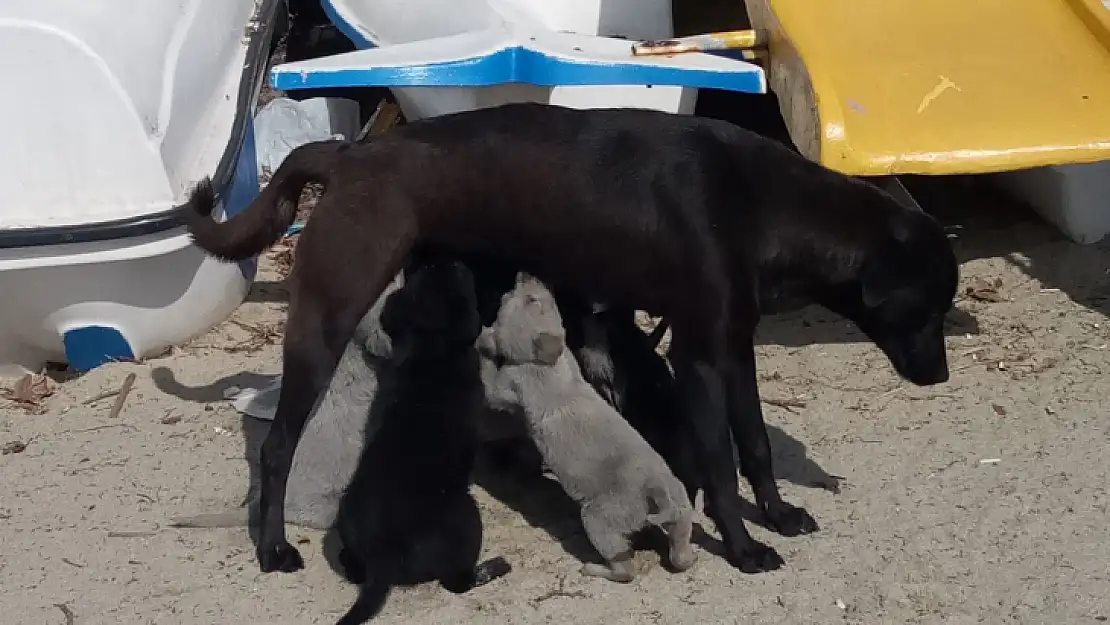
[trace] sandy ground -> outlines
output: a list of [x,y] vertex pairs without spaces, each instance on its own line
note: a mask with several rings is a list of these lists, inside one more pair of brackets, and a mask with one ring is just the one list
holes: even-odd
[[[898,381],[881,355],[844,322],[814,308],[766,320],[760,332],[762,385],[781,484],[787,499],[810,508],[823,526],[818,534],[789,540],[753,526],[754,535],[778,548],[789,564],[779,572],[743,576],[706,551],[688,574],[668,574],[651,551],[641,553],[642,577],[627,587],[580,577],[575,553],[588,552],[571,510],[548,490],[521,498],[521,488],[500,493],[510,506],[478,490],[487,526],[487,553],[503,553],[515,567],[513,574],[461,598],[430,585],[396,592],[379,621],[385,623],[762,623],[1096,623],[1110,618],[1110,542],[1106,528],[1110,391],[1110,324],[1104,314],[1110,295],[1110,245],[1083,248],[1062,241],[1048,226],[968,190],[917,185],[923,203],[943,209],[963,261],[962,294],[949,326],[952,381],[926,390]],[[14,625],[159,623],[332,623],[356,594],[328,568],[319,532],[290,528],[309,564],[294,575],[259,574],[247,530],[181,530],[164,527],[169,517],[237,505],[248,491],[248,458],[258,446],[259,424],[236,414],[223,399],[224,388],[279,369],[279,349],[274,341],[284,315],[283,290],[271,256],[251,297],[229,322],[160,359],[104,367],[82,377],[60,380],[38,407],[3,406],[0,424],[0,622]],[[116,398],[89,399],[117,389],[131,371],[138,377],[118,417],[109,416]],[[839,494],[826,490],[831,475],[843,480]]]

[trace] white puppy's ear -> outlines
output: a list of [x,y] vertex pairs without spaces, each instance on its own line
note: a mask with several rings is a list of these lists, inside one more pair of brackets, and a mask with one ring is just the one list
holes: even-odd
[[540,332],[534,337],[533,342],[534,356],[538,362],[547,365],[555,365],[558,361],[564,349],[564,342],[562,338],[554,334],[544,332]]

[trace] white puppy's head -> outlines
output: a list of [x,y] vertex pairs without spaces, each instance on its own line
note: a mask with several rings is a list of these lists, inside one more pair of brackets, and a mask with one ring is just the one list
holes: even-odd
[[503,296],[497,318],[492,327],[483,330],[478,342],[479,349],[490,359],[506,364],[523,364],[528,363],[554,365],[566,348],[566,337],[561,316],[552,293],[540,280],[523,272],[518,274],[514,288]]

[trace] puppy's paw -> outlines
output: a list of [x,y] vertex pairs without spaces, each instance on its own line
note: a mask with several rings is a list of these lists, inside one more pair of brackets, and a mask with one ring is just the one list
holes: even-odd
[[751,574],[776,570],[783,566],[784,560],[773,548],[754,541],[751,546],[733,558],[733,565],[744,573]]
[[805,509],[783,502],[778,505],[764,510],[764,516],[771,529],[784,536],[794,536],[812,533],[819,529],[817,522]]
[[257,556],[261,571],[265,573],[274,572],[282,572],[289,573],[304,569],[303,559],[295,547],[284,540],[270,548],[260,545],[257,551]]
[[682,572],[691,568],[697,562],[697,556],[693,549],[687,547],[683,549],[672,549],[669,555],[669,560],[672,567],[678,572]]
[[585,563],[581,569],[581,573],[585,576],[602,578],[614,582],[624,584],[634,581],[634,573],[630,567],[626,568],[617,568],[595,563]]
[[511,566],[505,558],[501,556],[496,556],[477,565],[475,569],[475,586],[482,586],[511,572]]

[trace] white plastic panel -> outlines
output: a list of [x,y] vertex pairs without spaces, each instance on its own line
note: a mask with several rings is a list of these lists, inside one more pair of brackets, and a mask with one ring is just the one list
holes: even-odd
[[213,172],[229,142],[246,51],[245,29],[256,8],[254,0],[13,0],[0,4],[0,74],[6,78],[0,101],[0,118],[6,125],[0,156],[0,229],[84,224],[134,217],[163,211],[181,201],[185,190],[198,179]]

